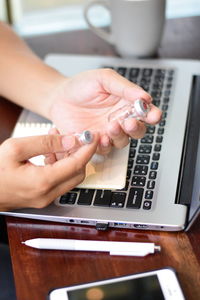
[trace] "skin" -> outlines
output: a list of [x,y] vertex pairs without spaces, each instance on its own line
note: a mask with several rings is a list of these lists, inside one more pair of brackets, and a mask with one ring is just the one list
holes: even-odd
[[4,211],[16,208],[30,207],[39,208],[45,207],[58,197],[74,187],[84,180],[85,174],[85,166],[96,150],[98,142],[98,135],[95,135],[92,143],[81,147],[66,159],[59,160],[53,164],[44,166],[36,166],[28,160],[31,157],[46,153],[67,151],[65,144],[68,136],[55,135],[53,136],[40,136],[7,140],[0,146],[0,154],[1,164],[0,168],[1,210]]
[[[6,25],[0,22],[0,38],[1,42],[0,53],[0,94],[10,100],[51,120],[57,128],[50,135],[12,139],[11,137],[0,146],[0,210],[9,210],[17,208],[32,207],[39,208],[47,205],[60,195],[68,191],[84,180],[86,165],[95,152],[106,154],[114,147],[121,148],[127,145],[129,137],[138,138],[142,137],[146,131],[145,123],[134,119],[128,120],[121,125],[117,122],[108,122],[108,114],[128,102],[132,102],[141,97],[150,105],[151,109],[145,122],[152,124],[159,122],[161,115],[161,111],[151,104],[151,96],[142,89],[116,73],[115,71],[107,69],[93,70],[82,73],[70,78],[64,76],[40,60],[16,34]],[[73,147],[74,141],[73,133],[82,132],[85,128],[93,133],[94,137],[92,144],[82,146],[72,154],[68,155],[68,151]],[[46,166],[35,166],[28,160],[32,157],[41,154],[46,156]],[[57,153],[61,159],[57,162]]]
[[[136,99],[141,98],[151,105],[151,109],[144,121],[147,123],[152,124],[158,123],[161,117],[161,113],[158,108],[151,104],[152,100],[150,95],[143,90],[143,89],[124,78],[111,69],[102,69],[98,70],[93,70],[81,73],[69,79],[64,79],[60,86],[59,85],[54,95],[52,93],[52,105],[50,111],[51,118],[59,131],[62,133],[66,133],[81,132],[86,129],[93,131],[99,131],[101,138],[101,148],[108,147],[108,152],[113,144],[116,148],[121,148],[127,145],[129,141],[129,137],[140,138],[144,135],[146,128],[145,123],[134,119],[126,120],[122,126],[117,121],[113,122],[108,122],[108,115],[112,112],[128,103],[133,103]],[[102,151],[106,151],[106,149],[101,149]]]

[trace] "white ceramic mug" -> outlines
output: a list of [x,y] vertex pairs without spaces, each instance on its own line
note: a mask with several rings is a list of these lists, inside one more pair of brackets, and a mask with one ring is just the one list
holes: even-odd
[[[165,14],[166,0],[94,0],[89,2],[88,2],[84,9],[84,17],[90,29],[99,36],[114,46],[117,52],[124,57],[148,57],[152,56],[156,53],[160,43],[164,27],[165,19]],[[101,5],[109,11],[111,18],[110,32],[106,32],[103,28],[96,27],[90,22],[88,11],[95,5]]]

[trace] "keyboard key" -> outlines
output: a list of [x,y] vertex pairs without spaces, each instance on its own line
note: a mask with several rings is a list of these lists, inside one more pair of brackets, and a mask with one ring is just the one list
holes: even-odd
[[153,180],[149,180],[147,183],[147,188],[150,189],[154,189],[155,187],[155,181]]
[[158,134],[160,135],[164,134],[164,128],[162,127],[163,128],[159,127],[157,131]]
[[136,159],[136,163],[139,164],[143,164],[141,165],[145,164],[148,164],[150,160],[150,156],[148,155],[138,155]]
[[150,169],[153,170],[157,170],[158,168],[158,162],[154,161],[151,163]]
[[131,176],[131,170],[129,168],[127,171],[126,179],[129,180]]
[[126,197],[126,193],[118,192],[113,192],[112,194],[110,206],[116,208],[120,208],[124,207]]
[[156,75],[160,77],[164,77],[166,72],[166,70],[162,69],[157,69],[155,72]]
[[154,84],[163,85],[164,80],[165,79],[159,76],[155,76],[154,79]]
[[170,75],[167,79],[168,82],[172,82],[173,81],[173,77],[171,76]]
[[127,205],[128,208],[139,209],[141,206],[143,194],[144,193],[144,189],[142,188],[131,188],[129,193]]
[[160,105],[160,100],[153,100],[153,104],[157,107],[161,106]]
[[163,82],[158,82],[160,83],[156,82],[158,83],[154,83],[152,87],[153,90],[161,90],[163,87]]
[[161,151],[161,144],[155,144],[154,149],[154,151],[158,152]]
[[158,135],[156,138],[156,143],[162,143],[163,139],[163,136],[162,135]]
[[155,171],[150,171],[149,174],[149,179],[156,179],[157,175],[157,172]]
[[138,142],[139,141],[135,139],[131,139],[130,146],[132,148],[138,147],[137,146]]
[[165,110],[162,114],[162,120],[165,120],[167,117],[167,112]]
[[168,105],[167,104],[163,104],[161,110],[163,111],[167,111],[168,109]]
[[139,68],[130,68],[129,75],[129,76],[130,81],[132,78],[137,78],[137,77],[139,74]]
[[131,184],[133,186],[145,186],[146,181],[146,177],[142,176],[133,176]]
[[154,136],[152,135],[146,135],[141,139],[141,143],[145,144],[149,144],[153,143]]
[[166,120],[163,120],[159,123],[160,127],[164,127],[166,122],[164,121]]
[[144,201],[143,205],[143,209],[147,210],[151,209],[152,203],[151,201]]
[[95,207],[96,206],[102,206],[106,207],[110,206],[110,202],[111,200],[112,194],[111,190],[97,190],[94,202]]
[[140,81],[140,85],[142,86],[143,85],[148,85],[149,86],[151,79],[148,77],[142,77]]
[[163,102],[164,104],[168,104],[170,99],[169,97],[164,97]]
[[144,154],[142,153],[146,154],[150,154],[151,153],[152,147],[151,145],[140,145],[139,148],[138,152],[141,154]]
[[174,75],[174,71],[175,70],[171,69],[169,70],[168,71],[168,75],[173,76]]
[[135,156],[136,150],[134,148],[130,148],[129,154],[129,158],[134,158]]
[[128,163],[128,169],[132,169],[134,161],[133,159],[129,158]]
[[75,202],[77,198],[77,193],[75,193],[69,192],[69,193],[62,195],[59,202],[61,203],[59,204],[75,204]]
[[157,161],[160,159],[160,153],[156,152],[154,154],[153,152],[152,160]]
[[169,90],[165,90],[164,92],[164,96],[167,97],[169,97],[171,93],[171,91]]
[[81,189],[79,197],[77,204],[82,205],[91,205],[94,193],[94,190],[85,189]]
[[146,175],[148,171],[148,166],[138,165],[136,165],[134,169],[134,174],[137,175]]
[[154,100],[160,100],[161,96],[162,96],[162,92],[160,91],[155,91],[155,90],[151,92],[151,95]]
[[150,68],[147,68],[143,69],[142,75],[145,77],[150,77],[152,74],[153,70]]
[[146,190],[145,195],[145,199],[152,199],[153,197],[153,191],[151,190]]
[[148,128],[147,129],[146,133],[149,134],[154,134],[155,130],[155,126],[151,125],[153,126],[150,125],[146,127]]
[[169,69],[168,71],[168,75],[173,76],[174,74],[174,69]]

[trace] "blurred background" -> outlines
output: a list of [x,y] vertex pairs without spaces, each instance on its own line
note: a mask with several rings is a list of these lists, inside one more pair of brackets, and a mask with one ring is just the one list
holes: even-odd
[[[29,36],[46,34],[56,32],[83,29],[87,28],[87,25],[83,17],[83,7],[89,0],[10,0],[0,0],[0,19],[11,23],[16,31],[22,36]],[[200,0],[167,0],[167,5],[166,18],[174,18],[191,16],[200,15]],[[97,6],[91,9],[90,13],[90,17],[97,26],[107,26],[109,23],[109,16],[106,10],[101,7]]]

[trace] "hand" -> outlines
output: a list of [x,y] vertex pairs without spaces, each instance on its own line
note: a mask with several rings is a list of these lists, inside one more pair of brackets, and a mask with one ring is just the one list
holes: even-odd
[[38,155],[59,152],[65,152],[70,149],[73,143],[73,139],[69,136],[54,135],[44,136],[36,136],[23,138],[9,139],[4,142],[0,147],[0,159],[1,163],[0,168],[0,210],[3,211],[20,208],[28,207],[41,208],[47,205],[61,195],[70,190],[84,180],[85,174],[85,166],[95,152],[96,150],[99,138],[95,133],[93,143],[81,146],[78,150],[69,156],[50,165],[42,166],[36,166],[29,161],[30,158]]
[[144,123],[135,119],[130,119],[125,121],[123,127],[116,121],[108,123],[108,115],[112,112],[128,102],[132,102],[138,98],[142,98],[151,105],[151,111],[149,112],[145,122],[150,124],[154,124],[160,121],[161,117],[161,111],[151,103],[151,96],[138,86],[134,84],[110,69],[101,69],[84,72],[69,79],[63,79],[61,83],[57,87],[52,94],[50,113],[50,117],[58,129],[63,134],[70,134],[76,132],[81,132],[86,129],[100,132],[100,152],[104,154],[110,151],[112,144],[119,149],[127,145],[129,141],[129,137],[136,138],[141,138],[145,133],[146,128]]

